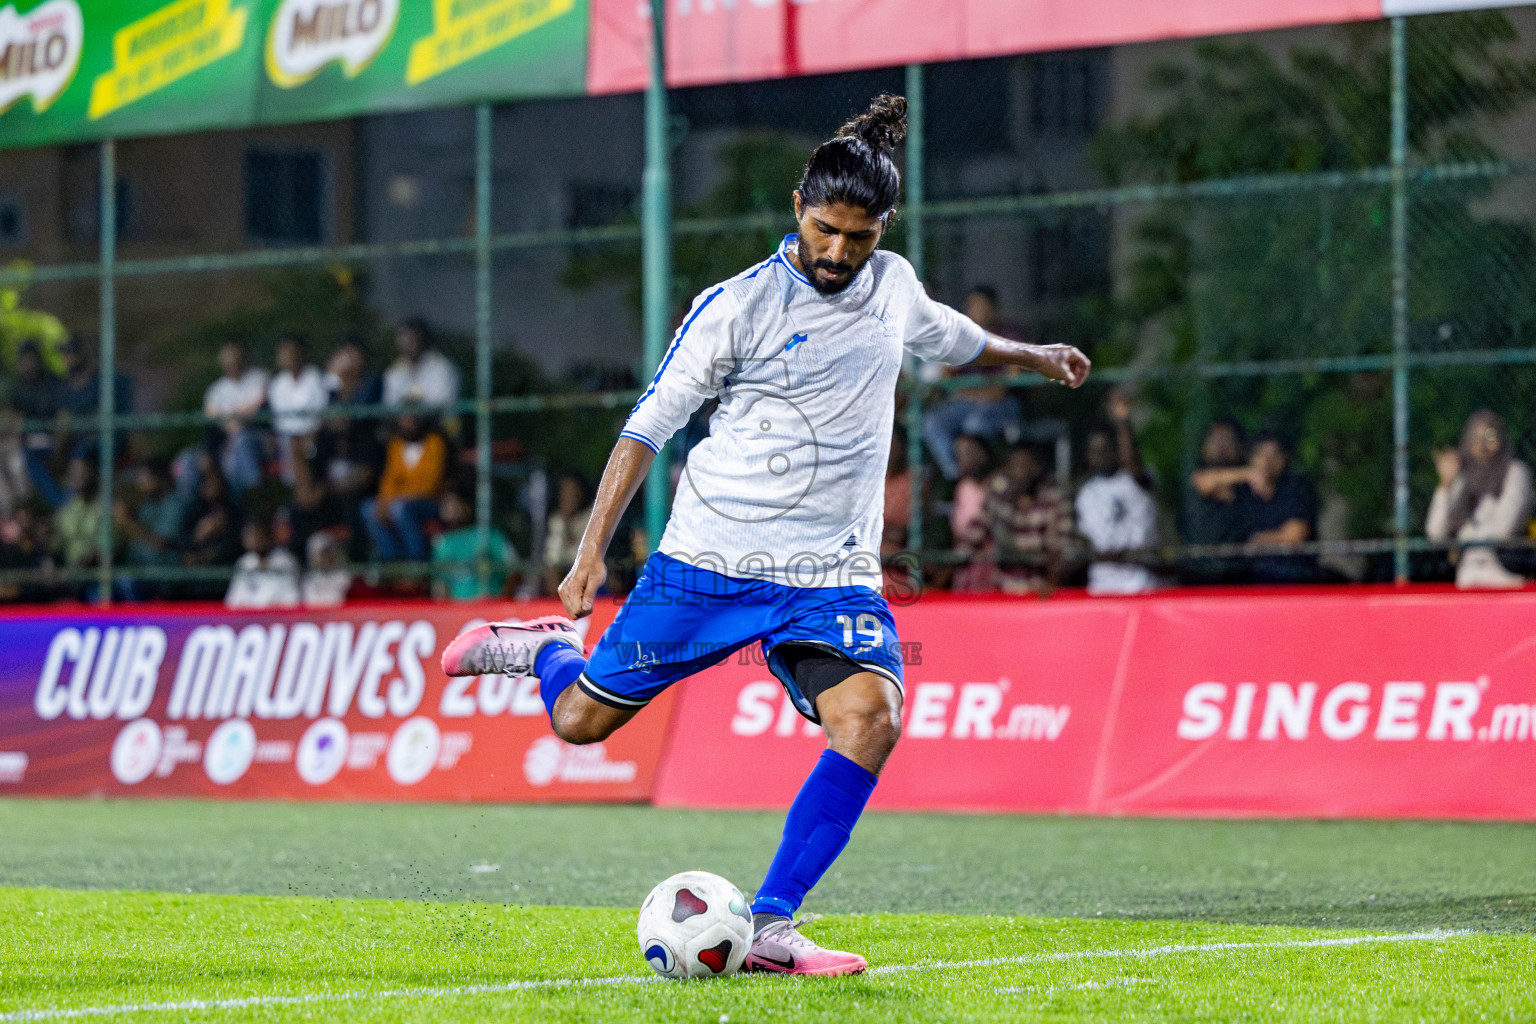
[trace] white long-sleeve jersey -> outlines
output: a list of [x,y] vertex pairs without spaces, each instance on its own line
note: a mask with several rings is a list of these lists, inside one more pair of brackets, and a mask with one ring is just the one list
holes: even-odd
[[706,437],[687,457],[660,550],[670,556],[732,576],[800,587],[879,586],[884,484],[894,418],[894,390],[905,352],[953,366],[973,361],[985,348],[986,332],[954,309],[929,299],[905,258],[877,250],[843,292],[821,295],[788,259],[797,237],[789,235],[770,259],[698,295],[651,382],[631,413],[621,434],[658,450],[708,398],[720,397]]

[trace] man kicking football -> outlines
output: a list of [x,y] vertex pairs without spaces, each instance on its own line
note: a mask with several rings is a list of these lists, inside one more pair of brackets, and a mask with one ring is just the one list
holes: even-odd
[[587,657],[572,621],[560,616],[475,627],[455,638],[442,658],[449,676],[533,672],[556,734],[573,745],[603,741],[669,686],[756,642],[801,715],[823,726],[829,743],[789,809],[781,842],[752,905],[755,933],[745,968],[792,974],[847,975],[867,968],[862,955],[821,948],[800,933],[791,917],[845,847],[900,733],[903,673],[895,622],[880,591],[884,480],[894,416],[894,391],[905,353],[948,364],[1009,363],[1077,388],[1088,376],[1090,361],[1073,346],[1024,344],[993,336],[954,310],[929,299],[907,260],[877,248],[896,208],[900,178],[890,153],[906,133],[905,99],[884,95],[813,153],[793,199],[798,228],[770,258],[697,296],[654,377],[629,416],[607,465],[574,566],[558,589],[570,617],[587,615],[606,576],[603,557],[619,521],[661,447],[708,398],[720,399],[706,438],[689,453],[665,533],[615,620]]

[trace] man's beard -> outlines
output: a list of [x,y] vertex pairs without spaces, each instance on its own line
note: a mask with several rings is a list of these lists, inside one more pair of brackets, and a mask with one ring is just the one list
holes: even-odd
[[[846,263],[840,263],[825,259],[812,260],[804,239],[797,239],[797,257],[806,278],[817,292],[824,295],[836,294],[847,288],[856,279],[864,264],[860,264],[856,267]],[[847,276],[838,282],[829,282],[819,279],[815,272],[817,268],[834,272],[847,272]]]

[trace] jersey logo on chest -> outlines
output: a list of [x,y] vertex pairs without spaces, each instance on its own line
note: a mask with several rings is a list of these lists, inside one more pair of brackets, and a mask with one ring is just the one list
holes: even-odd
[[808,334],[804,333],[795,333],[782,351],[786,353],[802,343],[808,340]]

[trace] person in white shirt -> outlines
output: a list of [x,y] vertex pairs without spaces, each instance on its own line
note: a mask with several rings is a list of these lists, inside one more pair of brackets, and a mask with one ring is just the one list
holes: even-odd
[[270,528],[263,522],[254,520],[246,523],[242,531],[242,541],[245,551],[236,562],[225,600],[227,608],[253,610],[297,607],[300,602],[300,567],[297,559],[284,548],[274,546]]
[[588,659],[574,622],[559,616],[466,629],[442,656],[447,674],[533,673],[557,736],[577,744],[603,741],[670,685],[757,643],[799,714],[823,725],[829,744],[793,803],[779,848],[752,905],[755,929],[746,968],[794,974],[839,975],[861,972],[868,964],[857,954],[821,948],[798,931],[791,917],[846,844],[901,730],[902,658],[894,618],[879,588],[885,484],[898,378],[907,355],[954,365],[978,361],[1019,366],[1075,387],[1089,374],[1088,358],[1071,346],[1035,346],[1000,338],[928,296],[908,261],[878,247],[895,211],[900,179],[891,153],[906,131],[906,100],[885,94],[813,153],[792,202],[798,227],[768,259],[700,293],[627,421],[605,471],[573,566],[558,590],[569,616],[588,615],[607,574],[603,554],[660,448],[712,397],[719,400],[706,437],[689,454],[666,531],[629,598]]
[[278,340],[276,351],[277,371],[267,384],[267,403],[273,414],[283,481],[291,486],[294,481],[294,460],[311,457],[314,436],[320,428],[324,411],[329,401],[329,391],[324,373],[318,367],[305,363],[306,346],[302,338],[287,334]]
[[453,404],[460,395],[460,375],[456,366],[434,346],[431,331],[423,320],[412,318],[402,322],[395,331],[395,344],[400,357],[384,372],[383,401],[391,405],[415,404],[428,408],[441,408]]
[[[1089,436],[1085,458],[1093,475],[1080,487],[1075,504],[1078,528],[1098,556],[1151,548],[1157,537],[1157,511],[1151,492],[1151,479],[1143,464],[1130,423],[1130,402],[1124,394],[1117,391],[1110,394],[1106,408],[1112,429],[1097,429]],[[1147,567],[1130,560],[1100,559],[1090,563],[1088,589],[1091,594],[1133,594],[1153,589],[1158,582]]]
[[1495,548],[1486,542],[1524,537],[1531,517],[1533,500],[1531,471],[1523,461],[1514,458],[1504,418],[1486,408],[1473,413],[1466,422],[1458,448],[1435,451],[1434,456],[1439,484],[1432,498],[1426,524],[1426,536],[1432,541],[1485,542],[1452,553],[1457,566],[1456,583],[1461,588],[1515,588],[1525,585],[1525,578],[1505,568]]
[[250,422],[266,402],[269,374],[263,369],[249,366],[243,342],[230,338],[219,347],[218,360],[222,375],[206,389],[203,409],[205,416],[216,421],[218,434],[210,445],[231,488],[238,493],[258,484],[263,476],[260,438]]

